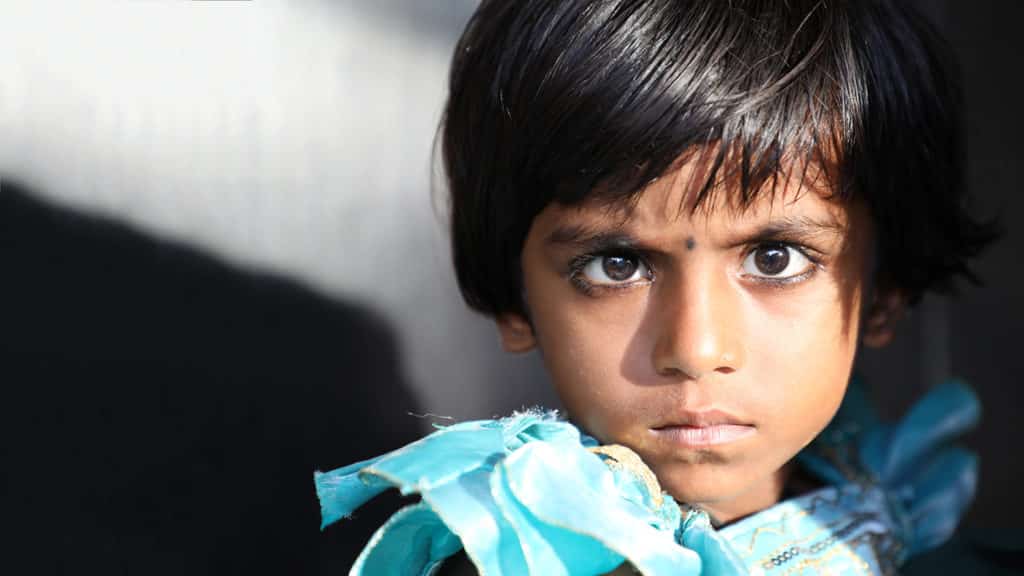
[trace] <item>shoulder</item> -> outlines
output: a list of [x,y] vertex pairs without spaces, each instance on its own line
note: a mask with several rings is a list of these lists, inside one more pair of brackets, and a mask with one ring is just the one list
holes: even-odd
[[876,508],[890,517],[902,550],[897,556],[898,564],[941,547],[950,539],[973,498],[977,483],[977,457],[959,444],[960,438],[978,423],[981,407],[973,391],[963,382],[950,380],[929,390],[900,420],[890,423],[881,423],[871,409],[859,384],[853,381],[842,406],[832,423],[800,456],[801,463],[828,485],[860,487],[866,493],[877,493],[881,497]]
[[315,476],[324,527],[342,519],[385,490],[396,487],[402,494],[421,496],[421,501],[396,512],[372,537],[353,567],[352,574],[384,574],[398,567],[440,574],[473,574],[475,569],[488,574],[560,573],[607,574],[628,562],[644,573],[699,574],[703,556],[711,560],[723,555],[708,522],[688,521],[682,536],[693,541],[681,547],[675,538],[681,524],[681,510],[674,500],[664,497],[652,473],[635,453],[622,446],[602,446],[550,412],[527,412],[499,420],[467,422],[449,426],[392,453]]

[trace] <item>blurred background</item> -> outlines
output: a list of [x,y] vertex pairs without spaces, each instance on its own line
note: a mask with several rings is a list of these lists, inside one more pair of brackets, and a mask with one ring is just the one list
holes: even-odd
[[[341,0],[299,3],[199,2],[0,2],[0,411],[9,502],[4,504],[11,563],[35,567],[34,573],[338,573],[398,499],[377,503],[353,521],[320,534],[311,474],[392,449],[443,422],[497,416],[528,405],[558,406],[536,355],[510,356],[501,352],[492,323],[465,310],[453,278],[443,217],[444,195],[431,150],[444,101],[449,55],[475,0]],[[896,417],[926,388],[950,376],[962,376],[980,392],[985,408],[984,422],[968,443],[982,455],[981,489],[966,526],[996,542],[1024,518],[1024,504],[1016,488],[1020,459],[1018,348],[1022,345],[1021,202],[1021,35],[1022,4],[1005,2],[916,1],[960,52],[968,100],[970,179],[979,216],[999,216],[1007,235],[977,265],[986,285],[955,298],[929,297],[908,318],[891,348],[862,356],[859,367],[884,415]]]

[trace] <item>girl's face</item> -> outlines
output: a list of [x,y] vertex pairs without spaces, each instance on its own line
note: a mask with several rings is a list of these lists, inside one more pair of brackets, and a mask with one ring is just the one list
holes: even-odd
[[522,351],[537,345],[571,418],[603,444],[622,444],[636,451],[656,474],[664,489],[679,501],[703,506],[724,522],[772,504],[777,499],[784,465],[822,430],[835,413],[844,394],[855,354],[870,237],[870,219],[862,208],[841,205],[793,180],[774,195],[764,194],[744,211],[721,205],[689,211],[685,168],[650,185],[632,208],[612,209],[596,203],[573,207],[550,205],[534,219],[522,252],[522,270],[530,323],[513,315],[497,321],[507,350]]

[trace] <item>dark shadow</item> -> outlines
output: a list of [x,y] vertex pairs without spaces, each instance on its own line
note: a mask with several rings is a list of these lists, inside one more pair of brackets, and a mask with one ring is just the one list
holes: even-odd
[[417,437],[419,422],[406,414],[416,408],[403,380],[393,334],[379,319],[360,307],[331,301],[283,278],[241,271],[187,248],[152,239],[121,224],[46,205],[23,186],[4,181],[0,190],[0,383],[0,419],[5,447],[4,552],[0,571],[12,574],[264,574],[343,573],[372,532],[398,504],[397,496],[373,504],[355,520],[321,532],[312,474],[391,450]]

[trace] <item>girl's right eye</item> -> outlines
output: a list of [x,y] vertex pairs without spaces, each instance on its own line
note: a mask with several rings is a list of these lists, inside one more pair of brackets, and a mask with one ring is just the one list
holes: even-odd
[[593,256],[580,267],[578,274],[587,283],[596,287],[621,287],[630,285],[640,282],[649,282],[653,277],[649,267],[639,256],[626,254],[606,254]]

